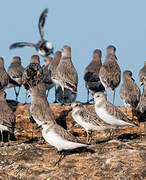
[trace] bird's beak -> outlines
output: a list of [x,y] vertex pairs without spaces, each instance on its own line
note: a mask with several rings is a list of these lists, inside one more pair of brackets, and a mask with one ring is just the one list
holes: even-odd
[[40,129],[42,126],[41,125],[36,128],[36,129]]
[[95,101],[94,100],[94,98],[93,98],[88,101],[89,102]]
[[134,78],[130,78],[134,81],[135,83],[135,79]]
[[143,86],[145,84],[143,83],[142,82],[140,86]]
[[71,106],[68,111],[67,112],[73,111],[72,110],[73,108]]

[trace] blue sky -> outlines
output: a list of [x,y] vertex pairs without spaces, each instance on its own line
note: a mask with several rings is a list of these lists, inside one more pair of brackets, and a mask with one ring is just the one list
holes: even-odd
[[[48,0],[35,1],[37,0],[26,1],[14,0],[12,1],[6,0],[1,2],[0,11],[0,19],[1,25],[0,32],[1,36],[0,37],[1,45],[0,54],[5,60],[5,64],[6,70],[10,63],[12,58],[17,55],[21,57],[23,66],[26,67],[29,63],[31,55],[36,54],[35,49],[27,47],[9,51],[9,45],[16,41],[37,42],[40,38],[38,30],[38,21],[40,14],[45,8],[50,8],[44,29],[46,39],[54,43],[55,51],[60,50],[65,45],[70,45],[72,49],[72,60],[74,65],[78,72],[79,77],[78,94],[77,99],[84,102],[86,101],[86,93],[85,84],[83,78],[83,73],[85,68],[91,60],[93,51],[98,48],[102,50],[102,61],[104,61],[106,47],[111,44],[116,46],[116,53],[120,67],[122,72],[127,69],[133,71],[133,76],[138,84],[137,78],[139,70],[143,65],[146,58],[146,25],[145,21],[146,13],[145,6],[146,8],[146,1],[144,0],[136,1],[138,0],[125,0],[121,1],[113,0],[108,1],[106,0],[93,0],[89,1],[81,0],[63,0],[59,1],[55,0],[52,1]],[[116,92],[116,105],[123,105],[118,94],[121,83]],[[12,88],[11,90],[7,90],[8,94],[8,98],[16,99]],[[54,90],[51,91],[48,99],[51,103],[54,99]],[[24,101],[24,89],[22,88],[19,99],[20,101]],[[112,101],[112,92],[108,90],[108,99]],[[40,59],[43,65],[43,58]]]

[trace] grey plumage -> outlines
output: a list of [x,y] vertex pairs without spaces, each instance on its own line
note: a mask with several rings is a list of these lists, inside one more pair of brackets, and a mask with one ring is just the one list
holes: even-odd
[[56,84],[60,85],[62,89],[62,90],[64,94],[64,88],[70,89],[71,91],[76,93],[77,92],[78,76],[76,71],[72,63],[71,58],[71,48],[68,46],[64,46],[62,49],[62,55],[59,63],[57,67],[55,75],[52,78],[52,79],[55,83]]
[[73,108],[72,112],[72,116],[74,120],[86,130],[87,136],[87,142],[89,143],[88,131],[91,130],[103,131],[103,130],[111,128],[113,128],[115,127],[105,122],[101,119],[100,119],[98,115],[95,114],[84,108],[84,106],[79,102],[74,102],[71,104],[72,110]]
[[52,52],[53,54],[53,44],[50,42],[46,41],[44,37],[44,33],[43,29],[45,24],[46,16],[47,18],[48,9],[45,9],[41,14],[39,19],[38,28],[39,26],[39,31],[41,39],[38,43],[34,44],[34,43],[23,42],[19,42],[13,43],[14,44],[10,45],[10,49],[19,48],[25,47],[26,46],[35,48],[38,53],[42,56],[47,56],[51,54]]
[[140,100],[138,105],[136,109],[142,113],[143,115],[146,111],[146,77],[144,77],[143,82],[143,87],[144,87],[142,95],[140,96]]
[[60,85],[56,90],[56,100],[61,103],[70,103],[74,102],[77,96],[77,93],[72,92],[70,89],[66,89],[65,87],[64,92],[64,96],[61,88]]
[[54,77],[56,72],[56,70],[61,58],[61,53],[62,52],[58,51],[54,54],[53,62],[52,60],[48,67],[49,73],[50,76],[53,83],[54,83],[55,89],[55,102],[57,102],[56,91],[57,91],[56,88],[56,82],[54,82],[52,77]]
[[129,108],[135,109],[137,106],[139,102],[140,98],[140,90],[138,86],[136,84],[133,78],[132,77],[132,72],[128,70],[127,70],[123,72],[123,83],[120,89],[119,96],[120,94],[120,97],[124,103],[126,107],[131,107]]
[[54,59],[50,56],[46,57],[44,60],[43,75],[43,82],[44,82],[46,86],[46,90],[48,90],[48,93],[50,89],[54,87],[54,84],[51,79],[51,76],[50,76],[48,68],[50,64],[53,60]]
[[[24,68],[21,64],[21,58],[17,56],[15,56],[12,60],[12,61],[9,67],[8,68],[8,73],[10,77],[14,80],[21,86],[22,84],[22,77],[24,70]],[[16,89],[14,85],[14,88],[16,96],[16,101],[19,94],[20,88],[20,86],[17,93]]]
[[94,96],[95,106],[95,110],[98,116],[105,121],[105,122],[110,124],[116,127],[119,126],[135,126],[135,124],[129,120],[125,114],[117,107],[113,105],[113,104],[108,101],[107,100],[107,95],[105,95],[105,94],[101,92],[97,92],[97,94],[96,92]]
[[55,75],[57,67],[60,61],[61,57],[61,53],[62,52],[58,51],[54,54],[54,57],[52,61],[50,63],[48,67],[49,71],[50,71],[50,75],[53,76]]
[[53,113],[47,100],[46,93],[46,87],[44,83],[39,83],[38,85],[30,88],[31,100],[31,102],[29,110],[30,113],[29,113],[33,118],[39,126],[44,122],[49,122],[47,121],[51,122],[50,121],[55,123],[55,118],[54,113]]
[[84,72],[84,75],[85,85],[88,91],[87,103],[89,100],[89,91],[93,96],[95,92],[97,92],[102,91],[102,93],[105,89],[101,82],[99,78],[99,71],[102,65],[101,58],[102,54],[101,50],[97,49],[93,52],[93,57],[91,62],[86,68]]
[[[0,129],[2,137],[2,141],[3,139],[2,131],[7,131],[11,133],[14,133],[15,123],[16,125],[16,119],[14,114],[10,107],[8,105],[5,98],[5,92],[1,90],[0,91]],[[9,138],[8,139],[9,141]]]
[[[121,77],[121,71],[119,66],[117,62],[117,59],[115,54],[116,48],[113,46],[111,45],[107,47],[106,58],[104,63],[100,69],[99,73],[99,77],[101,82],[105,88],[106,90],[106,88],[110,88],[115,94],[115,89],[117,88],[120,83]],[[114,101],[114,96],[113,98],[113,103]]]
[[143,81],[145,77],[146,79],[146,62],[145,60],[144,65],[140,70],[138,75],[138,79],[141,85],[143,85]]
[[4,60],[1,56],[0,59],[0,90],[3,90],[7,88],[16,86],[20,86],[17,82],[10,78],[10,77],[6,71],[4,65]]

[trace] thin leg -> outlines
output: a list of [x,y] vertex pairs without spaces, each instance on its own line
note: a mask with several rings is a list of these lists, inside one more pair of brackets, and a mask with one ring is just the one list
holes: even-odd
[[46,95],[48,98],[49,92],[49,90],[48,89]]
[[110,139],[113,139],[114,137],[114,130],[112,129],[110,129]]
[[1,129],[1,140],[3,143],[3,131]]
[[87,103],[89,103],[89,90],[87,88]]
[[10,144],[9,145],[10,138],[10,132],[8,130],[8,147]]
[[59,156],[57,159],[52,165],[55,166],[58,164],[59,164],[59,163],[65,156],[64,151],[60,151],[58,152]]
[[55,84],[55,102],[57,102],[56,95],[56,90],[57,92],[56,86]]
[[114,90],[113,97],[113,104],[114,106],[115,98],[115,91],[117,90]]
[[27,97],[28,91],[26,89],[25,96],[25,103],[27,103]]
[[18,98],[18,94],[16,90],[16,87],[14,87],[14,89],[16,97],[16,102]]
[[20,87],[18,87],[17,97],[18,96],[19,96],[20,91]]

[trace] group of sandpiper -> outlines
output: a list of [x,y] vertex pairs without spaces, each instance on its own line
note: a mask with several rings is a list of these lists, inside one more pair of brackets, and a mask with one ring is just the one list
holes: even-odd
[[[101,50],[97,49],[93,52],[93,57],[91,63],[85,68],[84,75],[85,85],[88,91],[87,102],[88,104],[90,102],[89,97],[89,93],[93,94],[93,99],[95,103],[95,108],[96,114],[93,113],[86,109],[81,102],[75,100],[77,95],[78,75],[71,59],[71,47],[67,46],[62,47],[62,51],[57,51],[52,58],[50,55],[53,51],[53,47],[52,43],[45,40],[43,29],[48,10],[46,8],[41,14],[39,20],[39,29],[41,40],[36,44],[22,42],[11,44],[10,49],[14,48],[28,46],[35,47],[39,54],[45,56],[43,68],[40,64],[40,60],[38,55],[33,55],[30,60],[30,64],[25,68],[21,65],[21,58],[17,56],[14,57],[10,66],[9,67],[7,73],[4,67],[4,59],[0,57],[0,122],[1,140],[3,143],[3,131],[8,131],[8,141],[10,137],[10,133],[14,133],[15,126],[16,122],[14,113],[8,105],[6,99],[6,93],[3,91],[7,88],[14,87],[17,101],[21,85],[24,85],[26,92],[26,98],[29,90],[31,97],[31,102],[28,111],[28,115],[31,122],[36,122],[41,129],[43,138],[51,145],[57,148],[61,155],[55,164],[58,163],[64,154],[64,151],[81,147],[85,147],[89,144],[91,139],[88,132],[93,130],[102,131],[106,129],[112,130],[117,127],[122,126],[138,126],[133,121],[128,119],[126,115],[117,107],[114,104],[115,94],[115,90],[121,82],[121,71],[115,54],[116,48],[111,45],[107,47],[105,60],[102,66],[101,58],[102,54]],[[120,90],[120,96],[125,106],[125,110],[129,107],[138,111],[142,114],[146,112],[146,61],[143,68],[139,72],[138,78],[140,83],[143,87],[143,91],[142,96],[139,88],[132,77],[132,72],[128,70],[123,72],[123,83]],[[55,116],[50,107],[47,97],[49,90],[55,86],[55,102],[70,103],[73,118],[78,124],[84,128],[87,134],[87,143],[82,142],[71,134],[71,133],[56,123]],[[113,99],[113,103],[107,102],[107,96],[104,92],[108,87],[114,92]],[[17,85],[19,89],[16,89]],[[111,136],[113,136],[112,132]]]

